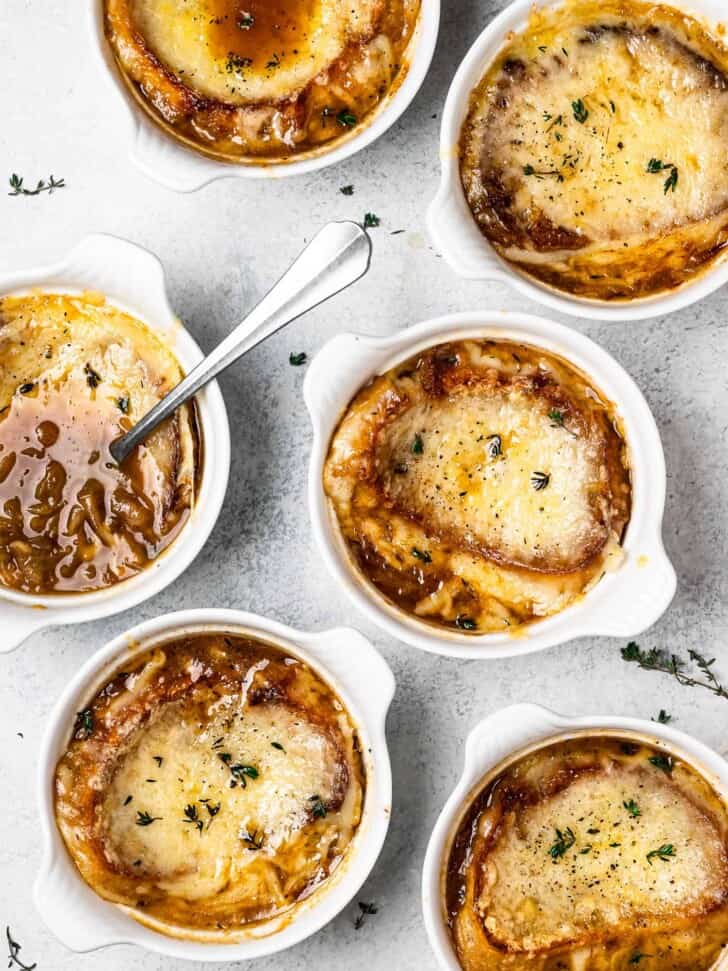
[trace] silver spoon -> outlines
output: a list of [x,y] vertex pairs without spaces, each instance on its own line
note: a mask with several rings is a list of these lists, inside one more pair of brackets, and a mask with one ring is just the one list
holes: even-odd
[[110,445],[110,453],[120,465],[133,449],[149,435],[152,430],[205,385],[252,348],[290,322],[355,282],[368,271],[371,254],[371,241],[362,227],[351,221],[329,222],[313,238],[285,273],[260,302],[220,344],[125,434]]

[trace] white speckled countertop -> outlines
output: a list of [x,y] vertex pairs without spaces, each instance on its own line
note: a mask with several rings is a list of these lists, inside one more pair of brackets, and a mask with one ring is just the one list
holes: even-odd
[[[357,615],[332,584],[313,546],[306,513],[305,476],[311,431],[300,391],[305,369],[289,367],[289,351],[313,352],[342,328],[386,334],[431,316],[482,306],[541,311],[503,287],[457,279],[426,241],[423,213],[438,181],[437,135],[441,106],[458,61],[504,0],[447,0],[433,68],[413,105],[394,128],[374,146],[337,167],[303,178],[266,184],[228,180],[186,197],[159,188],[126,162],[126,116],[87,52],[88,38],[81,0],[4,0],[0,5],[0,89],[4,93],[0,146],[0,183],[16,171],[32,183],[53,173],[69,186],[50,197],[0,197],[0,271],[57,259],[87,232],[102,231],[127,237],[154,250],[165,264],[171,302],[204,349],[210,349],[278,276],[314,228],[331,218],[361,218],[367,210],[380,215],[372,270],[360,284],[261,346],[221,379],[233,431],[232,483],[219,522],[202,554],[177,583],[138,609],[100,622],[38,634],[14,655],[0,657],[1,917],[24,947],[21,956],[40,971],[117,971],[198,967],[125,947],[83,956],[69,953],[47,933],[33,910],[30,893],[40,850],[34,797],[36,753],[48,711],[72,672],[96,647],[138,621],[172,609],[197,605],[247,608],[302,627],[356,626],[380,648],[395,672],[399,687],[387,725],[395,779],[393,817],[388,842],[359,899],[377,902],[380,911],[356,932],[354,904],[318,935],[290,951],[255,963],[256,971],[297,971],[336,967],[354,971],[423,971],[435,968],[420,916],[420,869],[431,827],[460,770],[464,736],[481,716],[514,701],[533,700],[567,713],[607,712],[649,717],[666,708],[680,727],[728,755],[728,702],[623,663],[618,642],[583,640],[538,655],[491,663],[459,662],[418,653],[381,634]],[[681,314],[640,324],[571,323],[605,346],[637,380],[652,407],[664,440],[668,470],[665,540],[679,577],[679,591],[670,612],[640,642],[685,654],[690,646],[717,655],[716,669],[728,680],[728,569],[728,467],[726,457],[728,414],[726,290]],[[354,184],[353,197],[340,195],[339,185]]]

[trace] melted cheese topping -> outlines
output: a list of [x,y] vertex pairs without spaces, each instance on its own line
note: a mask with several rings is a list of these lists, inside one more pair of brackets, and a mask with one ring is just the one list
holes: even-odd
[[395,603],[425,618],[469,630],[503,630],[565,608],[620,558],[619,542],[629,515],[630,486],[624,445],[608,406],[578,372],[561,360],[532,348],[505,342],[469,341],[435,348],[372,381],[352,402],[333,437],[324,473],[324,485],[340,527],[360,570]]
[[103,897],[128,907],[134,917],[166,933],[230,941],[248,926],[286,914],[328,880],[343,859],[356,832],[362,812],[364,779],[355,730],[338,698],[308,667],[274,648],[233,636],[200,635],[159,648],[110,680],[77,722],[73,741],[59,763],[56,778],[56,817],[67,845],[85,880]]
[[[221,25],[217,3],[206,0],[189,0],[182,7],[174,0],[131,0],[132,18],[154,52],[177,75],[182,74],[188,83],[206,97],[234,104],[246,104],[289,97],[300,91],[340,55],[350,39],[372,33],[374,5],[362,0],[309,0],[300,12],[293,3],[276,12],[277,29],[272,23],[267,37],[261,38],[265,4],[257,4],[258,10],[238,13],[238,23],[252,22],[249,27],[230,27],[229,18],[234,15],[232,7]],[[233,48],[247,42],[244,54]],[[294,29],[299,18],[303,22],[299,30]]]
[[78,297],[45,294],[0,299],[0,584],[25,592],[37,593],[90,591],[108,586],[134,575],[168,547],[185,524],[194,500],[197,444],[194,409],[187,406],[158,428],[119,469],[109,452],[109,445],[178,383],[183,374],[173,355],[145,325],[107,304],[101,296],[88,294]]
[[728,237],[728,49],[693,21],[667,7],[626,0],[596,4],[590,0],[575,0],[534,14],[526,31],[509,42],[474,93],[462,140],[462,176],[468,200],[482,231],[508,260],[547,283],[588,296],[607,298],[638,296],[683,283],[724,250]]
[[[579,566],[585,550],[604,543],[608,532],[593,506],[593,494],[601,479],[602,441],[577,436],[549,418],[547,404],[518,386],[482,396],[467,393],[409,408],[402,420],[383,429],[377,448],[377,460],[385,493],[396,508],[411,511],[440,530],[455,534],[463,544],[471,544],[509,562],[522,565],[544,565],[568,570]],[[418,434],[423,450],[413,459],[412,444]],[[417,474],[397,473],[405,464]]]
[[626,748],[609,739],[584,739],[543,749],[507,770],[480,794],[461,825],[448,866],[448,910],[455,943],[463,969],[483,971],[554,969],[589,971],[629,967],[636,954],[651,955],[660,971],[708,971],[728,941],[728,815],[725,804],[689,766],[673,761],[667,773],[649,760],[665,754],[630,742]]
[[406,73],[406,52],[419,11],[419,0],[188,0],[181,5],[173,0],[105,0],[107,33],[123,73],[144,107],[190,145],[213,155],[242,160],[262,155],[283,160],[292,155],[337,140],[352,131],[379,105]]

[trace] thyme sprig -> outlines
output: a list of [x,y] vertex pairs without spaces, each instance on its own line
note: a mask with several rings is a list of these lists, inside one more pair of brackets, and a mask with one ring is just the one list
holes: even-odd
[[9,952],[8,955],[9,961],[8,968],[15,966],[23,971],[33,971],[37,966],[36,962],[27,966],[19,957],[19,953],[21,949],[21,945],[13,939],[9,926],[6,926],[6,935]]
[[367,916],[378,914],[378,909],[377,905],[371,902],[365,902],[359,901],[358,905],[360,912],[356,918],[354,924],[355,930],[359,930],[365,922]]
[[569,849],[575,845],[576,837],[571,827],[568,827],[563,831],[557,828],[555,829],[556,835],[556,840],[549,849],[548,853],[554,861],[564,856]]
[[67,187],[63,178],[57,180],[51,173],[48,183],[44,180],[39,180],[35,188],[31,190],[24,185],[24,178],[13,172],[9,180],[11,191],[7,193],[10,196],[36,196],[44,192],[51,194],[57,189]]
[[682,686],[703,688],[722,698],[728,699],[728,688],[718,679],[713,670],[715,658],[709,659],[696,650],[689,649],[689,658],[703,675],[704,679],[694,677],[685,670],[685,661],[675,655],[654,648],[644,652],[635,641],[631,641],[621,651],[622,660],[639,664],[640,668],[667,674],[673,676]]
[[658,848],[647,853],[646,856],[648,862],[652,863],[652,860],[656,858],[661,860],[667,862],[676,856],[676,851],[673,844],[663,844]]

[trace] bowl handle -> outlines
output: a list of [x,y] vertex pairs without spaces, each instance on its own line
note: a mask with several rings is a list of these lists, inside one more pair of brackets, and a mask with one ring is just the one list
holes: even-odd
[[371,369],[376,369],[380,353],[376,348],[377,338],[345,333],[334,336],[320,349],[311,362],[304,377],[303,394],[306,405],[316,428],[323,422],[336,421],[342,408],[350,400],[352,388],[358,389],[363,368],[363,357],[371,364]]
[[426,221],[429,235],[435,247],[454,271],[468,279],[485,279],[500,280],[506,278],[496,255],[478,229],[462,194],[457,173],[451,176],[448,172],[448,165],[455,164],[451,162],[443,168],[443,177],[438,191],[427,211]]
[[486,717],[473,728],[467,738],[465,748],[465,764],[463,776],[469,786],[514,751],[561,730],[565,724],[562,717],[543,707],[528,703],[510,706]]
[[675,570],[660,543],[652,548],[651,552],[640,554],[630,553],[615,578],[615,583],[610,597],[602,597],[602,602],[590,608],[588,620],[589,633],[594,636],[604,636],[625,638],[639,635],[656,623],[670,605],[676,592],[677,582]]
[[[161,131],[147,119],[141,116],[135,119],[136,129],[131,146],[130,154],[132,162],[149,178],[171,190],[183,193],[190,193],[202,188],[221,174],[221,166],[193,153],[189,149],[176,145],[168,135]],[[229,175],[233,176],[235,172],[231,171]]]
[[[53,935],[66,947],[76,952],[85,952],[129,941],[129,934],[125,933],[123,924],[113,909],[113,905],[98,898],[91,889],[81,882],[80,876],[72,870],[67,861],[54,857],[39,873],[33,889],[34,903],[41,918]],[[101,908],[109,910],[109,914],[100,913]]]
[[368,712],[383,725],[396,688],[394,676],[387,662],[363,635],[351,628],[337,628],[324,632],[310,635],[304,642],[305,646],[341,683],[360,708]]
[[3,603],[0,607],[0,613],[2,629],[0,636],[0,653],[10,653],[18,648],[34,633],[52,625],[53,617],[51,611],[12,604]]

